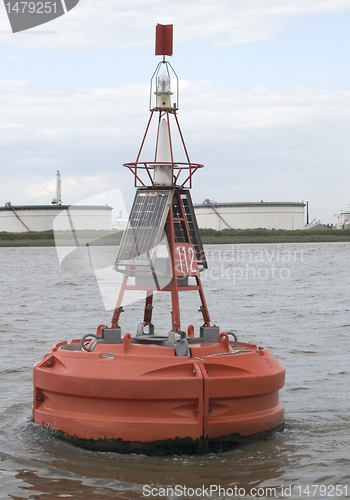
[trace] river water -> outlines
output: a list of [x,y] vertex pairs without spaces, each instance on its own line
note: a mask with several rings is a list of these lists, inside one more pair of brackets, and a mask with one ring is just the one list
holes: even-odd
[[[55,248],[0,248],[0,498],[52,499],[65,498],[81,499],[200,498],[253,498],[251,488],[259,498],[344,498],[350,495],[350,354],[350,300],[349,243],[312,244],[208,245],[206,250],[210,268],[202,277],[211,318],[222,330],[235,329],[239,340],[266,346],[287,369],[286,384],[280,395],[286,410],[286,427],[268,440],[242,445],[229,452],[196,456],[150,457],[86,451],[61,441],[31,423],[32,391],[32,368],[56,341],[81,337],[85,333],[94,333],[98,323],[109,323],[112,314],[104,308],[105,297],[101,296],[95,273],[79,273],[72,269],[60,267]],[[198,298],[190,292],[182,302],[183,326],[192,323],[199,327]],[[142,320],[142,303],[130,303],[121,319],[122,329],[135,333],[137,323]],[[154,304],[159,310],[155,315],[155,325],[168,331],[170,317],[167,294],[158,294]],[[114,250],[104,249],[109,257]]]

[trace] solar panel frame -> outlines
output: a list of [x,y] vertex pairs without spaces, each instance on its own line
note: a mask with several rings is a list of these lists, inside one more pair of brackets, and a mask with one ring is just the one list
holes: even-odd
[[115,269],[119,271],[118,266],[150,266],[154,261],[156,254],[156,250],[164,235],[164,230],[167,216],[172,203],[175,189],[160,189],[152,190],[139,188],[136,192],[132,208],[129,216],[128,223],[123,235],[115,263]]

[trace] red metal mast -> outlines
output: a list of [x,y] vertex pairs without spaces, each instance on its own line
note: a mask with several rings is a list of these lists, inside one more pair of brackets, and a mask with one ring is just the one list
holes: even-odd
[[[210,318],[200,278],[200,271],[207,268],[206,262],[189,190],[192,185],[192,175],[204,165],[191,163],[177,116],[178,104],[178,77],[170,64],[164,57],[173,53],[173,25],[162,25],[158,24],[156,28],[156,55],[162,55],[163,59],[159,63],[151,79],[150,100],[150,116],[142,142],[135,162],[123,164],[134,174],[137,191],[127,227],[120,246],[115,268],[125,275],[112,320],[112,328],[118,328],[123,296],[126,290],[146,290],[146,298],[143,327],[148,327],[148,333],[153,333],[152,316],[154,290],[171,292],[172,307],[171,316],[171,332],[182,333],[180,317],[179,292],[198,290],[200,299],[200,311],[203,317],[203,327],[210,327]],[[154,116],[158,116],[156,136],[155,157],[149,162],[140,160]],[[175,163],[170,122],[174,120],[174,128],[177,132],[187,161]],[[157,249],[165,232],[167,242],[168,260],[166,266],[157,255]],[[171,74],[175,75],[177,103],[171,103]],[[162,206],[156,204],[157,196],[163,198]],[[135,284],[128,284],[129,277],[135,278]],[[153,241],[148,239],[153,229]],[[156,102],[152,107],[154,96]]]

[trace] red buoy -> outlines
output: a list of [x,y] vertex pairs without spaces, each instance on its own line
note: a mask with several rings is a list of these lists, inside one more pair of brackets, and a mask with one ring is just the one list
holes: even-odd
[[[150,116],[136,161],[124,164],[133,174],[137,191],[115,263],[115,270],[123,274],[123,280],[110,326],[98,325],[97,334],[86,334],[80,339],[57,343],[34,368],[34,422],[55,431],[58,436],[82,447],[96,450],[153,454],[206,452],[227,449],[236,443],[265,436],[284,424],[284,407],[279,401],[279,391],[284,385],[285,369],[265,348],[237,341],[235,334],[221,331],[218,326],[212,325],[199,274],[208,267],[190,195],[193,174],[204,166],[190,161],[177,116],[178,104],[178,88],[176,88],[176,103],[172,103],[171,75],[177,77],[168,61],[163,57],[152,78]],[[144,318],[137,326],[137,335],[123,334],[120,323],[124,294],[128,290],[143,290],[145,294]],[[203,323],[196,335],[193,325],[181,326],[179,295],[189,291],[197,291]],[[156,327],[152,322],[154,292],[168,292],[171,296],[170,324]],[[172,55],[172,26],[157,25],[156,55]],[[151,125],[156,121],[155,156],[149,161],[140,160]],[[173,149],[173,129],[177,132],[186,162],[176,162]]]

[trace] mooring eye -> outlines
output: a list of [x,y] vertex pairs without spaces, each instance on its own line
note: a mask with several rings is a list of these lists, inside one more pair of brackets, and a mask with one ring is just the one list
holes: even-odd
[[80,341],[81,348],[87,352],[92,352],[97,342],[92,344],[93,345],[89,348],[85,346],[85,341],[88,337],[92,337],[96,339],[102,338],[98,336],[97,335],[88,333],[81,338],[81,343]]
[[236,346],[238,341],[238,338],[236,334],[232,331],[229,331],[225,332],[229,335],[229,339],[230,341],[230,337],[231,335],[234,339],[233,347],[234,346]]

